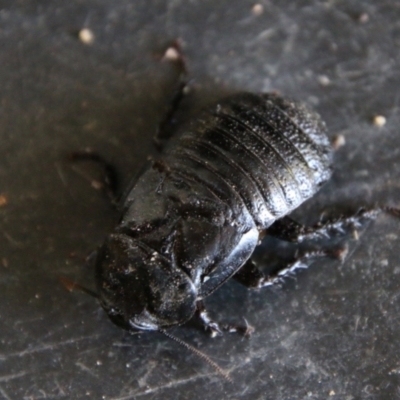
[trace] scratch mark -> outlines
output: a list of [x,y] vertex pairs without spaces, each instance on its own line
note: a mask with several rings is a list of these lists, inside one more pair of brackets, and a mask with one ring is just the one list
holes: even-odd
[[149,368],[144,375],[140,378],[138,380],[139,387],[145,387],[147,384],[147,380],[149,376],[152,372],[156,366],[158,364],[155,362],[149,362],[150,366]]
[[99,379],[98,375],[97,375],[87,366],[80,362],[76,362],[75,365],[82,369],[82,370],[86,372],[93,377],[96,377],[94,378]]
[[354,333],[357,333],[358,328],[361,317],[360,316],[356,316],[355,321]]
[[8,375],[0,376],[0,382],[7,382],[11,380],[16,379],[25,375],[29,372],[25,371],[21,371],[21,372],[13,374]]
[[24,247],[23,243],[18,241],[15,239],[10,235],[7,232],[3,231],[3,234],[6,239],[13,245],[19,248],[20,248]]
[[62,397],[63,397],[67,396],[66,392],[64,390],[58,381],[59,380],[55,380],[55,382],[56,386],[59,391],[59,395]]
[[[149,387],[145,390],[141,391],[135,391],[128,394],[124,396],[116,397],[109,400],[134,400],[140,397],[150,394],[154,394],[164,389],[168,389],[173,388],[184,385],[188,383],[196,381],[202,378],[209,378],[217,374],[213,373],[206,373],[197,375],[187,378],[170,382],[159,386],[153,387]],[[234,371],[239,370],[255,360],[264,360],[268,358],[273,351],[272,349],[267,349],[264,351],[251,351],[247,358],[238,364],[228,370],[229,375]]]
[[54,343],[44,344],[28,349],[12,353],[6,354],[0,354],[0,359],[6,359],[9,357],[19,357],[49,350],[54,350],[60,347],[68,345],[73,344],[86,340],[94,340],[101,336],[99,335],[90,335],[92,336],[87,336],[79,338],[73,338],[62,342],[58,342]]
[[293,24],[289,30],[289,34],[283,46],[283,50],[282,53],[284,54],[288,54],[292,52],[294,46],[297,39],[299,28],[297,25]]
[[189,378],[178,380],[173,381],[159,386],[149,388],[144,391],[136,391],[122,397],[117,397],[109,400],[128,400],[135,399],[142,396],[149,394],[155,393],[161,390],[175,387],[176,386],[180,386],[202,378],[210,376],[210,374],[201,374],[199,375],[193,376]]
[[55,165],[56,170],[58,175],[59,176],[61,181],[65,187],[68,187],[68,184],[66,180],[65,176],[61,167],[60,163],[56,162]]
[[256,42],[270,39],[271,38],[276,34],[276,29],[274,28],[267,28],[259,33],[256,37],[255,40]]
[[38,321],[42,321],[44,319],[41,316],[40,317],[36,317],[24,320],[19,320],[15,322],[13,326],[16,328],[21,325],[26,324],[30,325],[31,324],[34,322]]
[[0,394],[7,400],[12,400],[8,395],[4,389],[0,387]]
[[[55,167],[58,175],[62,183],[65,187],[67,189],[67,193],[70,197],[72,200],[76,202],[77,200],[69,188],[69,185],[65,175],[63,171],[62,166],[59,162],[55,163]],[[72,170],[74,170],[73,167]]]

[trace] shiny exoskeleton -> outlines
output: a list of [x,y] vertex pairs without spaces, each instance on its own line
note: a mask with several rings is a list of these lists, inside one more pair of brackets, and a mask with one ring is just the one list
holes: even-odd
[[317,192],[331,176],[332,150],[326,134],[325,124],[318,115],[303,104],[274,94],[239,93],[224,99],[198,116],[191,125],[173,139],[160,157],[139,177],[126,198],[120,223],[98,251],[96,266],[96,278],[101,304],[114,321],[128,329],[159,330],[186,322],[197,312],[207,327],[215,332],[219,331],[218,325],[209,319],[202,303],[204,299],[235,274],[245,283],[258,287],[265,286],[271,282],[270,278],[261,277],[249,260],[265,231],[276,234],[286,240],[300,241],[303,236],[317,234],[318,229],[308,230],[284,217]]

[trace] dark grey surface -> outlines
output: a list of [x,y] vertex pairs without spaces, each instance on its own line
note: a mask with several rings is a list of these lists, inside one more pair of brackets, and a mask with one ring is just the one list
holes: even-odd
[[[64,275],[93,288],[93,274],[75,254],[82,258],[98,245],[117,220],[117,214],[75,169],[65,162],[66,153],[89,146],[116,163],[126,180],[136,172],[150,154],[156,154],[151,141],[176,81],[176,70],[156,57],[172,39],[181,38],[194,82],[180,115],[229,91],[240,89],[261,91],[277,90],[307,102],[321,113],[333,134],[344,134],[347,144],[336,154],[336,172],[331,182],[296,214],[304,220],[316,219],[324,208],[338,212],[338,207],[377,202],[400,206],[399,64],[400,34],[400,5],[392,1],[263,1],[264,13],[256,18],[251,12],[253,2],[211,1],[50,1],[0,1],[0,194],[7,196],[8,204],[0,208],[1,231],[0,296],[0,399],[213,399],[400,399],[399,373],[400,299],[399,221],[383,215],[366,230],[343,265],[330,260],[319,262],[279,290],[265,290],[255,294],[232,281],[211,297],[207,303],[213,316],[220,321],[236,322],[245,317],[257,329],[249,341],[232,334],[213,340],[191,325],[174,329],[174,333],[208,354],[232,374],[233,384],[223,381],[210,367],[167,338],[155,333],[132,337],[111,324],[95,301],[79,292],[68,294],[57,279]],[[91,47],[80,42],[75,33],[84,26],[94,30],[95,40]],[[387,116],[387,124],[381,129],[371,125],[371,118],[378,113]],[[330,85],[321,85],[322,74],[330,78]]]

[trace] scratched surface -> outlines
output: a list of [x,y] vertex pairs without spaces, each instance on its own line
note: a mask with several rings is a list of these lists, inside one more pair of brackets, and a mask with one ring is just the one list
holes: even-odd
[[[78,292],[68,293],[57,280],[62,275],[93,288],[93,273],[82,259],[94,249],[119,218],[106,199],[89,185],[95,171],[65,162],[66,154],[89,146],[116,164],[125,183],[155,151],[151,140],[162,117],[177,78],[174,67],[158,59],[169,40],[179,38],[183,41],[192,79],[192,89],[176,119],[182,121],[201,104],[235,90],[277,90],[308,102],[324,116],[332,135],[343,134],[347,144],[337,152],[335,177],[318,195],[300,209],[296,216],[303,221],[315,221],[324,209],[337,213],[344,206],[355,209],[358,204],[387,203],[400,206],[400,126],[398,89],[400,85],[400,4],[392,1],[261,1],[263,12],[258,16],[253,1],[157,1],[55,0],[51,2],[32,0],[0,1],[0,295],[0,399],[222,399],[400,399],[400,319],[400,294],[399,222],[388,216],[380,216],[361,236],[343,265],[331,260],[320,261],[281,288],[253,293],[231,281],[206,302],[216,320],[237,323],[246,318],[256,331],[249,340],[231,334],[212,340],[193,325],[173,329],[173,333],[205,352],[230,373],[234,383],[223,381],[209,366],[173,342],[155,333],[131,336],[112,325],[93,299]],[[76,33],[85,26],[95,33],[91,45],[81,42]],[[380,128],[371,123],[375,115],[386,116],[386,125]]]

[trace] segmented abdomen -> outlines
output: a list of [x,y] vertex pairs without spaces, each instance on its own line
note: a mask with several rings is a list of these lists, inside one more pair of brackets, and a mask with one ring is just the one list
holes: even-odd
[[195,180],[209,189],[223,202],[234,208],[245,207],[249,212],[257,226],[263,229],[294,209],[318,190],[319,186],[330,177],[331,149],[326,133],[325,126],[318,115],[303,105],[273,94],[264,94],[240,93],[225,99],[214,107],[204,112],[167,152],[167,161],[172,170],[189,180]]

